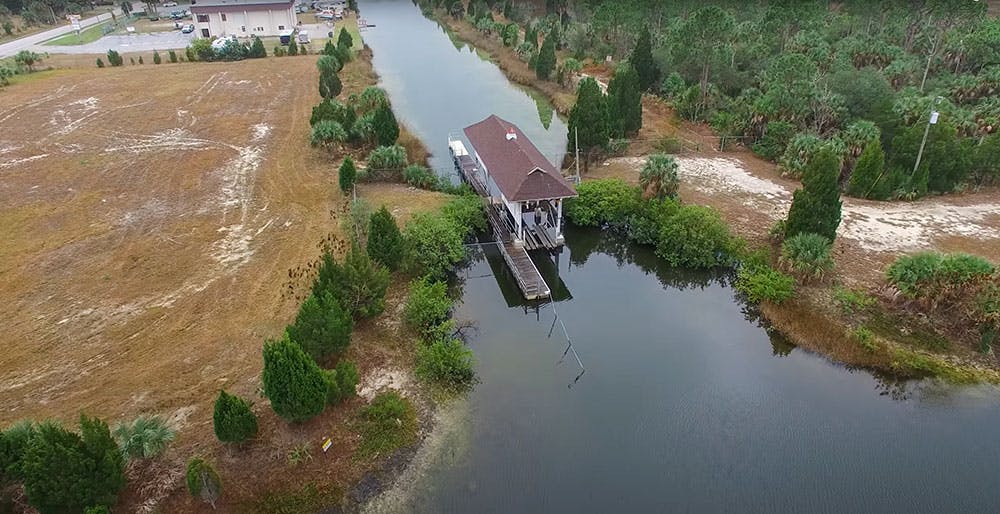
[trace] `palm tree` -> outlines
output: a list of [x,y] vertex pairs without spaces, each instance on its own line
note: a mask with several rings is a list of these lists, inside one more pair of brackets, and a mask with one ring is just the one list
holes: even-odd
[[649,197],[663,198],[676,196],[679,187],[678,166],[674,158],[664,154],[652,154],[640,172],[640,185],[645,195]]

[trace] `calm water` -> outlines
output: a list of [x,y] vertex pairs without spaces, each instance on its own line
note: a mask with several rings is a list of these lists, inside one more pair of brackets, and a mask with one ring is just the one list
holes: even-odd
[[[536,259],[556,287],[558,302],[537,307],[523,305],[497,256],[480,252],[462,275],[458,318],[477,320],[478,330],[471,339],[481,384],[450,408],[461,410],[436,458],[409,485],[406,496],[385,510],[424,512],[996,512],[1000,507],[1000,395],[991,387],[956,388],[927,382],[888,384],[864,371],[848,369],[792,346],[759,326],[754,310],[737,299],[725,274],[683,272],[665,267],[646,250],[591,231],[571,230],[558,264]],[[536,141],[559,148],[564,128],[543,129],[531,98],[507,84],[499,72],[467,50],[456,50],[448,36],[407,2],[364,1],[361,10],[379,27],[365,36],[400,115],[438,152],[447,133],[493,112],[518,123]],[[558,313],[586,370],[583,374],[555,318]]]

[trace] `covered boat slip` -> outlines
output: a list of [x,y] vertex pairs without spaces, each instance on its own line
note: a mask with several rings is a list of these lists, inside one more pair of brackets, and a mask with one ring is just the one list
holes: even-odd
[[448,144],[456,169],[464,180],[484,199],[484,208],[503,255],[526,299],[549,298],[552,292],[528,254],[528,250],[556,250],[564,244],[562,210],[563,199],[576,196],[575,189],[541,154],[516,126],[496,116],[492,116],[467,128],[465,133],[471,145],[471,153],[461,140],[449,137]]

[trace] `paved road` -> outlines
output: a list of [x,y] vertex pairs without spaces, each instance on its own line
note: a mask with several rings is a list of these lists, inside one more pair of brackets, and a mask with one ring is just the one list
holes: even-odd
[[[0,58],[12,56],[22,50],[47,51],[54,53],[51,46],[47,49],[39,47],[41,43],[48,40],[74,31],[73,27],[68,24],[61,26],[39,33],[14,40],[8,43],[0,44]],[[111,19],[111,13],[106,13],[96,16],[81,20],[81,27],[85,28],[107,20]],[[114,10],[115,15],[121,15],[120,7]]]
[[195,37],[195,33],[183,34],[179,30],[175,31],[141,34],[121,34],[107,35],[94,42],[81,45],[63,46],[48,46],[42,47],[45,51],[55,54],[103,54],[112,49],[120,53],[131,52],[147,52],[156,50],[182,49],[187,47]]

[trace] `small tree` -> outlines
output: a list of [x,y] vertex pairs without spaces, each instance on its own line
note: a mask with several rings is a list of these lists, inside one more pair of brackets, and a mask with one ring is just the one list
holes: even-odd
[[639,83],[639,79],[635,69],[630,63],[626,62],[619,66],[609,84],[607,101],[608,107],[608,123],[612,137],[623,137],[637,133],[642,126],[642,110],[641,99],[642,95]]
[[300,346],[316,361],[320,362],[330,356],[344,351],[350,343],[351,332],[353,327],[351,316],[342,308],[340,304],[330,291],[325,291],[319,296],[311,295],[301,306],[294,323],[286,328],[289,338]]
[[294,56],[298,55],[299,51],[298,46],[296,42],[294,37],[291,37],[289,43],[287,53],[290,56]]
[[352,158],[347,155],[338,170],[338,180],[340,189],[346,194],[351,192],[357,178],[357,170]]
[[154,65],[158,65],[162,63],[162,59],[158,51],[154,50],[153,59],[153,61]]
[[437,279],[443,280],[455,265],[465,257],[464,236],[465,230],[454,221],[445,217],[423,213],[415,215],[406,226],[404,232],[404,237],[407,267],[415,273]]
[[116,67],[123,65],[123,59],[117,51],[113,50],[108,50],[107,55],[108,62],[111,66]]
[[33,72],[34,70],[33,66],[42,60],[43,56],[40,54],[27,50],[22,50],[15,55],[14,59],[17,64],[27,67],[29,72]]
[[644,26],[640,34],[632,54],[629,60],[635,68],[638,76],[639,87],[641,91],[648,91],[655,85],[659,84],[659,77],[660,73],[653,58],[651,36],[648,26]]
[[261,58],[266,57],[267,53],[262,40],[258,37],[254,37],[253,40],[250,51],[249,56],[253,58]]
[[640,187],[649,195],[656,198],[675,197],[679,186],[678,165],[672,156],[661,154],[652,154],[640,171]]
[[192,496],[211,505],[214,510],[216,507],[216,503],[221,496],[222,488],[221,478],[217,472],[208,462],[201,458],[192,458],[188,463],[186,474],[186,483],[189,491]]
[[305,421],[323,412],[326,403],[327,391],[327,384],[323,373],[314,360],[305,353],[300,346],[291,341],[287,333],[279,340],[266,342],[263,349],[264,366],[262,376],[265,395],[269,398],[273,410],[282,418],[291,422]]
[[215,434],[221,442],[230,443],[241,443],[255,436],[258,430],[258,420],[252,409],[252,404],[246,400],[222,390],[219,395],[214,405],[213,420]]
[[571,152],[578,132],[579,145],[585,156],[584,163],[585,169],[596,151],[603,149],[608,144],[609,136],[607,118],[607,109],[605,103],[605,97],[596,81],[592,77],[587,77],[579,84],[576,102],[570,113],[569,122],[568,142]]
[[101,58],[99,56],[96,60],[96,64],[98,68],[104,68],[105,66],[105,65]]
[[324,98],[334,98],[338,96],[342,90],[342,83],[337,73],[329,70],[322,70],[319,75],[319,93]]
[[400,130],[396,119],[391,108],[388,104],[382,104],[375,112],[373,123],[377,141],[379,146],[391,146],[395,144],[399,136]]
[[178,57],[175,51],[173,50],[169,50],[168,53],[168,61],[171,63],[177,63],[178,61]]
[[119,423],[115,428],[113,434],[124,456],[130,460],[152,458],[163,452],[176,435],[174,430],[169,427],[163,419],[158,416],[140,416],[131,423]]
[[335,54],[322,54],[317,61],[317,67],[320,72],[328,72],[339,73],[343,67],[343,62],[337,58]]
[[424,336],[432,332],[434,328],[446,321],[453,304],[447,293],[447,285],[443,282],[431,280],[425,277],[412,282],[410,286],[410,294],[404,309],[404,319],[406,324]]
[[554,70],[556,65],[555,44],[555,39],[551,32],[543,42],[535,62],[535,69],[537,78],[541,80],[548,80]]
[[[138,60],[138,64],[143,65],[144,63],[143,57],[141,56],[139,56]],[[130,58],[131,64],[135,65],[135,62],[133,58]]]
[[[366,252],[355,241],[342,264],[334,264],[327,275],[330,280],[323,285],[341,302],[342,306],[356,318],[366,318],[376,316],[384,311],[384,295],[389,283],[389,273],[386,268],[372,261]],[[319,278],[316,285],[320,284]]]
[[106,424],[98,419],[81,416],[80,422],[81,434],[73,433],[53,423],[43,423],[38,425],[36,433],[31,439],[21,461],[21,469],[28,503],[44,514],[66,512],[81,512],[87,507],[114,505],[119,491],[125,486],[124,460]]
[[342,27],[338,35],[337,46],[341,48],[345,48],[349,49],[353,47],[353,39],[351,35],[347,30],[346,27]]
[[803,188],[795,191],[786,224],[785,237],[789,238],[800,233],[813,233],[824,237],[832,242],[836,236],[836,232],[841,220],[841,203],[838,182],[840,167],[840,158],[828,148],[824,147],[817,152],[806,167],[802,180]]
[[394,218],[387,208],[383,205],[379,210],[372,214],[369,225],[367,248],[368,255],[375,261],[394,271],[399,267],[403,254],[403,241],[401,233]]
[[868,143],[861,154],[850,178],[846,194],[859,198],[867,198],[872,195],[883,173],[885,161],[885,155],[880,141],[876,139]]

